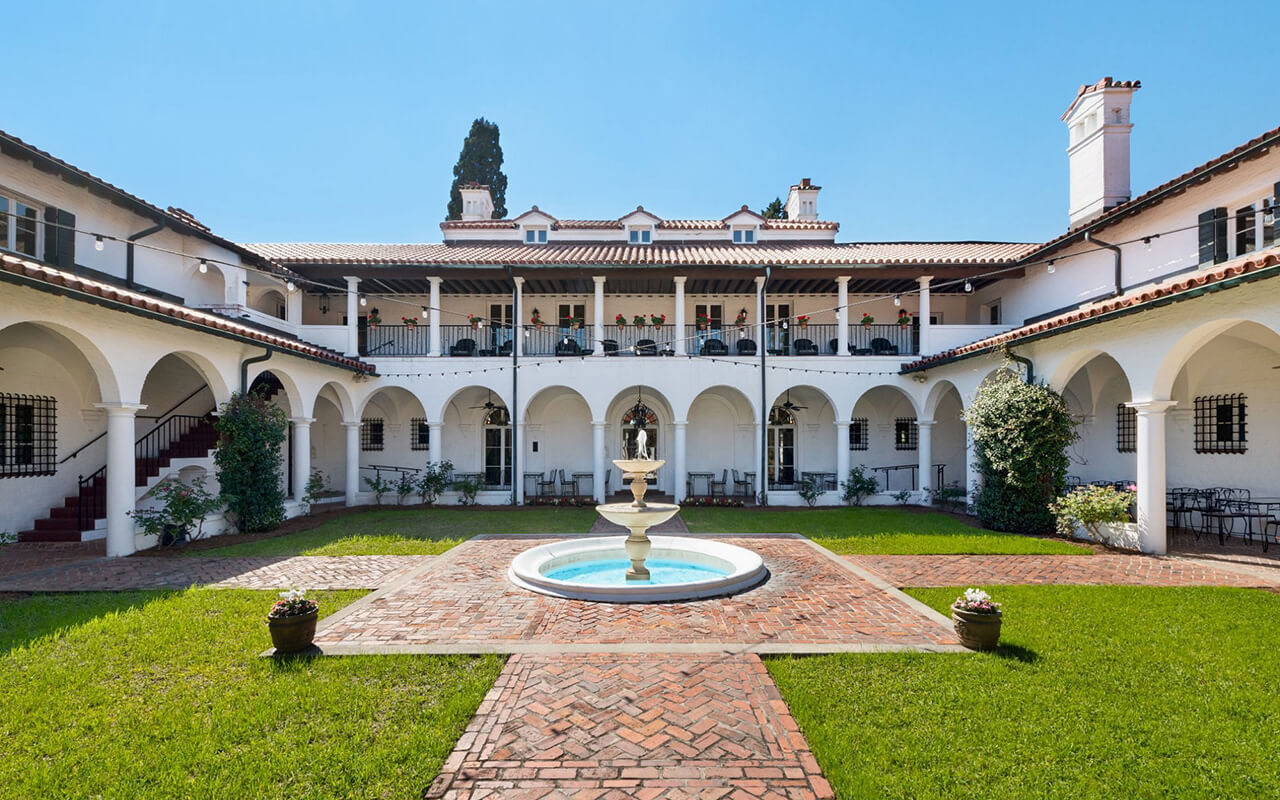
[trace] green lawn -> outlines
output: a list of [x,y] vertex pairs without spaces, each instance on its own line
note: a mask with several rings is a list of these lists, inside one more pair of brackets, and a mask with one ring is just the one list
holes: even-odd
[[351,514],[335,518],[307,531],[216,548],[187,551],[192,556],[392,555],[441,554],[468,537],[483,533],[586,533],[597,517],[594,509],[533,507],[533,508],[490,510],[478,508],[386,509]]
[[[263,619],[275,593],[200,589],[174,593],[142,592],[35,596],[0,603],[0,675],[4,710],[0,717],[0,797],[205,798],[277,798],[416,797],[428,786],[500,670],[501,657],[427,656],[350,657],[281,661],[257,657],[270,643]],[[324,612],[331,612],[361,596],[361,592],[315,592]]]
[[[859,654],[770,658],[767,665],[840,798],[919,797],[1036,797],[1161,798],[1276,797],[1280,783],[1280,705],[1276,694],[1280,681],[1280,595],[1260,591],[1210,588],[1058,587],[993,588],[1006,608],[1002,649],[994,654]],[[944,613],[959,589],[910,591]]]
[[892,507],[849,507],[825,509],[764,510],[724,508],[686,508],[681,513],[692,532],[801,533],[835,552],[845,554],[1088,554],[1090,549],[1064,541],[1008,534],[972,527],[947,514],[914,512]]

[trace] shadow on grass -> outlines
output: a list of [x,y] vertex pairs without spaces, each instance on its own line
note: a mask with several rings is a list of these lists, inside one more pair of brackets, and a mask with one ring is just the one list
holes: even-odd
[[302,650],[288,653],[274,652],[269,656],[274,669],[278,671],[287,671],[307,666],[316,659],[324,656],[323,650],[314,643]]
[[153,591],[63,593],[59,594],[33,594],[0,603],[0,656],[44,638],[61,636],[70,630],[105,616],[141,608],[150,603],[166,599],[180,592]]
[[1024,663],[1035,663],[1039,657],[1037,652],[1028,648],[1013,644],[1001,643],[994,652],[996,656],[1004,659],[1018,661]]

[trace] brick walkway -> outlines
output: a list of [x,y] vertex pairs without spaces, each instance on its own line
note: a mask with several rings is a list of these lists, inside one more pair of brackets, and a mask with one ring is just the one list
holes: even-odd
[[84,543],[52,543],[24,542],[7,544],[0,548],[0,580],[7,577],[77,562],[101,558],[105,555],[105,541]]
[[52,592],[107,591],[138,589],[179,589],[194,585],[207,585],[228,588],[271,589],[302,587],[315,590],[336,589],[376,589],[429,560],[427,556],[358,556],[336,557],[299,556],[295,557],[249,557],[95,558],[51,563],[35,563],[36,568],[0,577],[0,592]]
[[611,798],[829,798],[833,795],[796,724],[757,655],[718,657],[684,655],[643,656],[589,655],[551,656],[513,655],[428,792],[426,798],[528,800],[553,797],[592,800]]
[[1241,557],[1214,559],[1207,556],[1153,556],[1132,554],[1099,553],[1089,556],[1041,555],[930,555],[918,556],[866,555],[846,556],[850,561],[881,575],[893,585],[903,587],[937,587],[982,584],[1110,584],[1168,586],[1223,586],[1269,588],[1280,587],[1280,563],[1269,559]]
[[725,537],[721,540],[759,551],[770,571],[768,582],[757,588],[731,597],[679,603],[619,605],[557,599],[519,589],[507,581],[506,570],[514,555],[546,539],[525,537],[477,537],[322,622],[315,641],[326,653],[521,652],[684,652],[819,652],[891,649],[958,650],[949,620],[804,538],[787,536]]

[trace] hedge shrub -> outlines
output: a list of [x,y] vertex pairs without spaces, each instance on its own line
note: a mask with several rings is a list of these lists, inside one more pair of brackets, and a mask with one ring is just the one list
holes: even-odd
[[287,419],[283,410],[257,393],[235,393],[222,407],[215,425],[219,438],[215,461],[220,488],[220,498],[225,503],[229,519],[240,533],[270,531],[283,522],[285,493],[281,485],[282,445],[286,439]]

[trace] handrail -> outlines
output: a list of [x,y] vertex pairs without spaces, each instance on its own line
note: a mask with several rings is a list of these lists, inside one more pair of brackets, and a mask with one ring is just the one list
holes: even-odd
[[[156,416],[147,416],[139,415],[139,418],[146,419],[162,419],[172,413],[188,401],[205,389],[209,388],[207,384],[197,388],[163,414]],[[59,461],[59,465],[75,457],[84,450],[106,435],[105,431],[96,436],[81,447]]]
[[[872,472],[881,471],[885,473],[884,486],[884,491],[888,491],[889,487],[889,473],[892,471],[907,470],[911,470],[911,488],[914,492],[918,487],[918,464],[906,464],[904,465],[878,466],[869,468]],[[937,485],[940,487],[945,486],[944,476],[945,464],[934,464],[933,467],[936,472]]]

